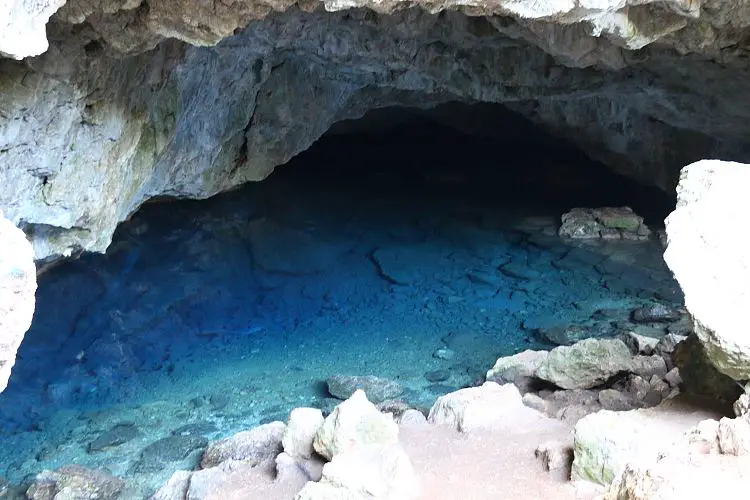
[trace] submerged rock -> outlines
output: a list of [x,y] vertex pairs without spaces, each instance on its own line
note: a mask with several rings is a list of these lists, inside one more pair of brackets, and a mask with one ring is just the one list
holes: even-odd
[[360,390],[364,391],[370,401],[377,403],[400,396],[404,391],[403,387],[398,383],[385,378],[370,376],[336,375],[329,378],[327,381],[328,390],[330,394],[340,399],[344,400],[350,397],[355,391]]
[[563,237],[575,239],[629,239],[633,240],[646,239],[650,236],[650,230],[643,222],[643,218],[634,213],[630,207],[605,207],[596,209],[584,208],[575,208],[563,215],[559,235]]
[[707,356],[719,371],[737,380],[750,379],[750,337],[748,333],[747,306],[750,302],[750,253],[747,249],[747,232],[730,227],[731,221],[747,211],[747,188],[750,184],[750,166],[743,164],[710,160],[705,160],[683,167],[677,191],[677,207],[666,220],[668,244],[664,257],[684,292],[686,306],[694,320],[695,333],[704,347]]
[[34,314],[36,285],[36,269],[34,263],[34,252],[24,233],[3,216],[0,210],[0,393],[5,389],[16,359],[16,353],[26,332],[29,328]]
[[104,450],[104,449],[118,446],[134,439],[140,435],[140,433],[135,425],[131,424],[118,424],[109,430],[101,434],[89,444],[88,449],[89,452],[95,452]]
[[273,422],[240,432],[228,438],[211,443],[205,451],[200,463],[202,469],[214,467],[228,460],[237,460],[253,465],[257,465],[265,461],[271,460],[283,451],[282,440],[286,427],[283,422]]
[[[139,472],[156,471],[162,469],[172,462],[178,462],[186,459],[193,453],[203,449],[208,445],[208,441],[205,437],[189,435],[185,436],[172,435],[158,440],[148,446],[141,452],[141,456],[136,468]],[[198,461],[196,458],[196,465]]]

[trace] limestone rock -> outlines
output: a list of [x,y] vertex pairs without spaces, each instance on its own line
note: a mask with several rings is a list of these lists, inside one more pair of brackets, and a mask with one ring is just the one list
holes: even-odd
[[699,454],[681,455],[673,454],[659,460],[642,460],[631,462],[624,467],[622,473],[603,496],[604,500],[681,500],[689,498],[732,498],[737,496],[739,492],[745,491],[750,483],[750,460],[745,459],[738,461],[736,457],[716,456]]
[[310,482],[295,496],[295,500],[406,500],[417,499],[419,492],[419,485],[417,477],[406,453],[396,444],[366,444],[341,453],[335,456],[332,461],[324,466],[321,480],[317,482]]
[[0,211],[0,393],[6,388],[16,357],[16,353],[26,332],[31,324],[35,306],[36,276],[33,250],[24,233],[3,216]]
[[486,380],[496,382],[500,384],[507,383],[514,383],[517,387],[522,388],[530,383],[540,365],[546,360],[549,354],[547,351],[541,351],[527,350],[520,353],[510,356],[499,358],[491,369],[486,373]]
[[624,343],[630,347],[633,354],[637,354],[649,356],[653,353],[660,339],[638,334],[634,332],[626,332],[619,336],[619,337]]
[[704,417],[705,413],[689,412],[678,403],[669,402],[654,408],[617,412],[605,410],[584,417],[576,424],[574,432],[574,460],[571,473],[574,480],[578,479],[590,481],[608,486],[622,471],[629,461],[653,459],[662,451],[681,439],[683,434]]
[[747,187],[750,183],[750,168],[743,164],[706,159],[683,168],[677,190],[678,198],[677,207],[666,220],[668,244],[664,257],[684,292],[686,306],[694,319],[695,333],[705,348],[707,356],[721,372],[737,380],[750,379],[750,337],[747,333],[747,320],[745,310],[750,301],[750,290],[747,285],[750,280],[750,254],[747,249],[745,232],[730,229],[725,224],[747,209]]
[[736,416],[742,416],[750,414],[750,383],[745,385],[743,394],[741,394],[737,400],[733,405],[733,410]]
[[684,393],[707,398],[730,407],[742,393],[742,387],[731,378],[718,370],[709,358],[702,344],[696,336],[692,335],[678,344],[673,355],[675,363],[678,368],[682,383],[680,387]]
[[328,390],[330,394],[340,399],[347,399],[358,390],[364,391],[370,401],[377,403],[400,396],[404,390],[401,385],[388,379],[374,376],[362,376],[336,375],[329,378],[327,381]]
[[227,460],[236,460],[257,465],[263,462],[274,459],[277,455],[283,451],[282,440],[286,427],[283,422],[272,422],[254,428],[248,431],[242,431],[228,438],[211,443],[204,453],[200,464],[203,469],[214,467]]
[[562,224],[559,230],[559,235],[566,238],[581,239],[647,239],[651,232],[643,222],[643,218],[637,215],[628,207],[604,207],[595,209],[583,208],[575,208],[562,215]]
[[719,446],[721,453],[726,455],[745,456],[750,455],[750,417],[743,416],[732,419],[725,417],[720,420],[717,431]]
[[149,500],[184,500],[188,492],[192,472],[190,471],[179,470],[174,472],[170,478]]
[[284,452],[292,457],[308,459],[314,454],[313,441],[315,435],[323,424],[324,418],[321,410],[313,408],[295,408],[291,413],[286,427],[283,432],[282,443]]
[[538,412],[524,405],[519,390],[512,384],[506,384],[501,386],[494,382],[485,382],[482,386],[463,389],[441,396],[431,408],[428,417],[428,422],[432,424],[449,426],[461,432],[470,432],[482,429],[499,429],[513,419],[522,419],[533,420],[542,417]]
[[28,498],[32,500],[48,500],[59,499],[82,500],[115,500],[126,485],[124,481],[104,470],[97,470],[75,465],[67,465],[53,472],[45,471],[37,475],[36,479],[27,492]]
[[631,364],[629,371],[642,377],[647,380],[649,380],[655,375],[659,377],[664,377],[668,371],[666,363],[662,356],[654,355],[652,356],[636,356],[631,360]]
[[397,421],[398,424],[404,426],[422,426],[427,424],[427,419],[423,413],[417,410],[413,409],[409,409],[400,416]]
[[380,413],[377,409],[367,398],[363,391],[357,390],[350,398],[338,405],[326,419],[314,438],[313,445],[316,452],[330,460],[338,454],[366,444],[390,444],[398,442],[398,426],[390,415]]
[[536,376],[565,389],[574,389],[595,387],[619,372],[629,371],[632,365],[631,354],[627,346],[619,339],[587,339],[570,346],[564,346],[558,347],[549,352],[549,357],[536,369]]
[[48,47],[46,32],[46,24],[51,16],[64,4],[66,0],[10,0],[0,4],[0,55],[17,59],[39,55],[46,51]]
[[569,474],[573,459],[573,449],[570,443],[555,441],[553,442],[546,442],[539,445],[535,451],[536,458],[540,460],[547,471],[553,471],[561,469]]

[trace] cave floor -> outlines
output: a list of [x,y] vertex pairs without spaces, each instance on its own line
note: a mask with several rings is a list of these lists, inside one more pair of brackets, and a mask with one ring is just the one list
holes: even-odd
[[[120,227],[107,255],[89,255],[47,271],[40,279],[35,320],[24,341],[8,389],[0,397],[0,475],[19,483],[29,474],[71,463],[106,467],[116,474],[134,478],[148,490],[164,482],[175,469],[194,467],[205,439],[215,439],[270,420],[286,420],[289,410],[301,406],[332,407],[336,401],[326,397],[324,381],[333,374],[375,375],[395,379],[405,387],[404,400],[427,409],[438,396],[479,381],[497,358],[527,349],[554,347],[535,332],[544,327],[580,325],[592,335],[614,335],[634,308],[653,300],[680,305],[679,288],[663,262],[660,242],[569,242],[555,236],[562,207],[505,202],[465,193],[449,178],[414,187],[414,179],[401,183],[377,176],[344,186],[323,178],[274,175],[266,181],[203,201],[150,203]],[[156,452],[148,445],[160,439],[166,444]]]

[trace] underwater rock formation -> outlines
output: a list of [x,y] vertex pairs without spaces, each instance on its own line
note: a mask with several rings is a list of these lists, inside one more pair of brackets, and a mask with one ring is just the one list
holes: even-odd
[[[71,0],[59,9],[46,28],[51,47],[42,55],[21,61],[0,60],[0,202],[10,219],[31,235],[39,260],[53,260],[85,250],[104,251],[116,226],[148,200],[161,197],[205,198],[248,181],[258,181],[312,143],[336,123],[388,105],[428,109],[445,102],[499,103],[574,144],[617,171],[671,192],[681,166],[703,157],[746,158],[750,110],[744,29],[750,21],[750,9],[738,0],[700,4],[678,0],[663,2],[494,2],[469,6],[452,2],[417,2],[409,9],[394,1],[261,2],[251,1],[189,3],[172,0],[113,0],[102,2]],[[16,1],[0,27],[0,51],[16,58],[38,54],[46,43],[39,28],[61,3]],[[438,118],[467,132],[513,140],[514,129],[497,116],[454,112]],[[534,137],[518,137],[534,148]]]

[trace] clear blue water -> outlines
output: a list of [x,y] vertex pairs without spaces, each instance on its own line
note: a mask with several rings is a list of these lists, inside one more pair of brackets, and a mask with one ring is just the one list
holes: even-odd
[[[513,155],[513,145],[461,137],[438,128],[427,133],[335,138],[320,143],[263,182],[203,201],[175,201],[150,204],[121,226],[107,255],[86,255],[41,275],[34,324],[24,340],[8,389],[0,396],[0,475],[18,483],[29,474],[71,463],[106,467],[118,474],[138,479],[147,492],[185,462],[166,463],[158,473],[138,471],[138,456],[147,445],[186,424],[201,424],[208,439],[230,434],[261,422],[281,418],[294,406],[327,406],[324,379],[336,373],[380,375],[398,380],[407,388],[404,398],[415,406],[428,407],[438,395],[479,381],[497,357],[527,349],[552,347],[533,335],[535,326],[590,321],[596,310],[627,309],[650,299],[680,303],[679,289],[661,260],[659,242],[578,244],[561,241],[553,232],[561,213],[572,207],[629,204],[658,223],[670,201],[611,176],[570,151],[540,151],[525,145]],[[119,446],[92,452],[89,443],[111,428],[124,423],[138,427],[138,436]],[[449,376],[439,383],[427,381],[425,373],[443,369]],[[568,165],[563,177],[549,169],[560,161]],[[448,348],[454,357],[444,360],[433,353]]]

